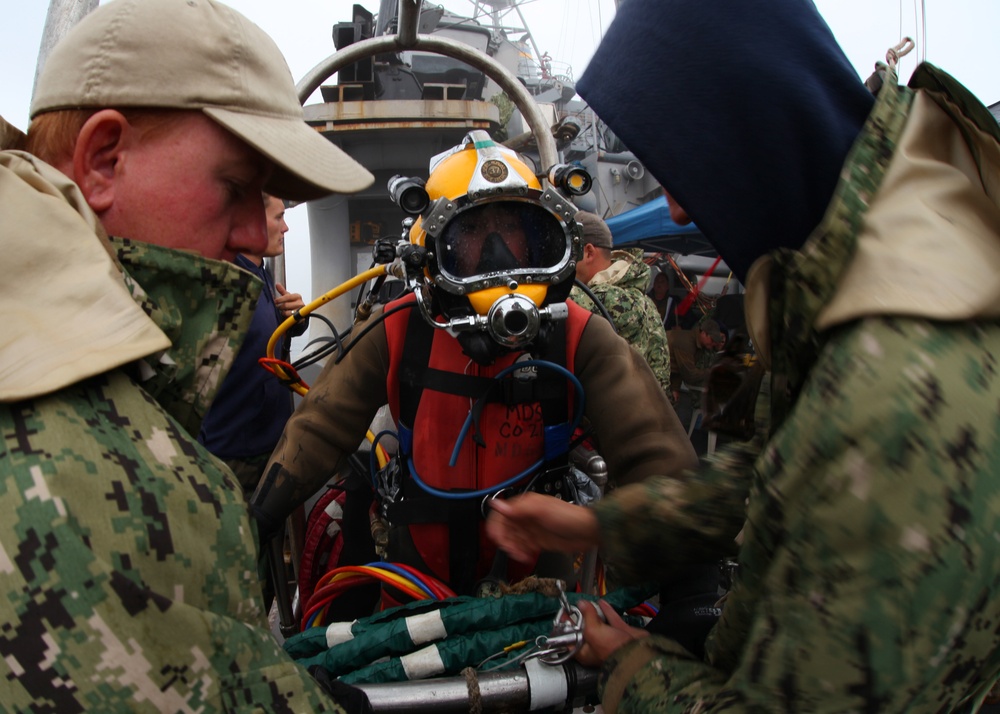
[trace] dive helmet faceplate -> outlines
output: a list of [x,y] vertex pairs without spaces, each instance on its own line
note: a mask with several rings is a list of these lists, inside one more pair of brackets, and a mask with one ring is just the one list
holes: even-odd
[[410,230],[410,242],[427,249],[425,283],[436,292],[447,323],[436,322],[425,309],[424,315],[436,326],[459,331],[476,329],[487,332],[498,343],[507,347],[521,347],[536,337],[541,321],[565,316],[564,293],[554,300],[551,288],[571,284],[580,250],[580,228],[573,218],[577,207],[550,185],[543,186],[532,170],[514,152],[493,142],[485,131],[471,131],[460,145],[432,158],[426,188],[429,203]]

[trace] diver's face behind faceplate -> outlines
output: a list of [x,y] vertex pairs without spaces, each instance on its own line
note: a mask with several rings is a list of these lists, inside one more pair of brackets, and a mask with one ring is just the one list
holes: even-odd
[[539,205],[529,201],[502,200],[488,203],[473,204],[453,218],[433,243],[439,271],[456,285],[474,286],[488,276],[502,275],[514,279],[552,273],[567,261],[569,249],[564,227],[554,215]]

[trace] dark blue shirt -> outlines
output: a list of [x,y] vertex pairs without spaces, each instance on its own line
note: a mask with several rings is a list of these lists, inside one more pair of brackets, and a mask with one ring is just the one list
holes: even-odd
[[[264,282],[247,336],[202,425],[198,440],[212,453],[222,459],[242,459],[271,454],[293,409],[292,392],[272,374],[259,365],[258,360],[266,355],[267,343],[279,324],[279,317],[274,298],[275,293],[274,282],[263,266],[257,266],[242,256],[237,256],[235,263],[240,267],[253,273]],[[282,355],[280,341],[274,354]]]

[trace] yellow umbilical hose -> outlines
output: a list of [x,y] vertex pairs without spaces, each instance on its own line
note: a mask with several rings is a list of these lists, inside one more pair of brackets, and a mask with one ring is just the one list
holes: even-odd
[[[389,272],[386,265],[378,265],[342,283],[309,303],[281,323],[269,339],[266,350],[267,368],[288,384],[289,388],[303,396],[308,392],[308,387],[295,375],[289,374],[283,363],[274,357],[275,348],[281,336],[293,326],[299,323],[315,310],[356,287]],[[380,467],[384,467],[388,461],[388,455],[380,445],[375,451]],[[375,436],[369,429],[365,435],[370,443],[374,443]]]
[[[379,265],[364,272],[348,280],[312,301],[281,323],[272,335],[267,345],[266,354],[269,359],[274,359],[275,346],[282,335],[290,328],[304,319],[315,310],[340,296],[346,292],[370,280],[385,274],[388,266]],[[307,387],[303,391],[295,390],[301,394],[305,394]]]

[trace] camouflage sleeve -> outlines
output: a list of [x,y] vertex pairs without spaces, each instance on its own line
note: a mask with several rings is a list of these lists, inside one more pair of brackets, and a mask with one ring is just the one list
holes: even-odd
[[695,563],[703,563],[735,554],[746,515],[746,504],[754,478],[754,466],[761,453],[769,428],[770,398],[769,382],[765,379],[755,406],[755,435],[748,441],[731,443],[709,456],[702,457],[697,467],[682,473],[662,475],[616,490],[593,506],[600,525],[603,550],[615,565],[617,574],[627,581],[670,580],[676,568]]
[[635,310],[641,317],[636,321],[639,326],[643,348],[640,350],[655,375],[662,389],[669,397],[671,393],[670,366],[670,356],[665,329],[655,305],[649,297],[642,294],[635,303]]
[[888,711],[957,711],[971,692],[985,693],[1000,671],[995,635],[1000,627],[1000,578],[996,567],[1000,493],[1000,418],[996,406],[1000,325],[869,318],[837,331],[814,364],[798,402],[757,461],[740,556],[740,573],[700,662],[668,640],[653,638],[625,646],[606,662],[601,688],[606,712]]
[[[36,600],[17,613],[5,599],[0,615],[6,623],[18,623],[16,632],[8,632],[3,643],[4,661],[0,668],[7,683],[4,703],[21,711],[145,711],[268,712],[298,705],[302,711],[343,711],[323,694],[310,675],[290,660],[267,631],[249,626],[226,613],[214,613],[153,593],[95,557],[67,522],[53,522],[50,527],[32,530],[61,565],[59,572],[25,579],[19,569],[0,574],[0,586],[4,593],[32,593]],[[39,568],[38,560],[24,566]]]
[[740,444],[732,444],[707,457],[703,457],[698,469],[681,474],[656,477],[618,489],[594,506],[600,526],[603,550],[609,562],[614,562],[617,573],[624,581],[669,580],[676,568],[692,563],[703,563],[736,554],[737,546],[735,540],[745,521],[745,504],[750,488],[754,462],[759,455],[760,439]]
[[0,405],[0,434],[4,438],[0,471],[0,590],[0,682],[0,709],[69,713],[89,711],[199,711],[203,712],[340,711],[303,668],[291,661],[268,631],[255,575],[256,552],[241,490],[226,470],[120,373],[103,382],[103,377],[34,402]]

